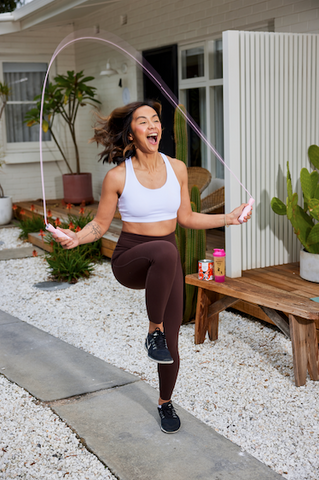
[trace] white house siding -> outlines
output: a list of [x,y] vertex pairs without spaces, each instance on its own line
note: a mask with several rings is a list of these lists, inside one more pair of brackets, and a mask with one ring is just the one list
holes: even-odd
[[[40,61],[45,61],[49,63],[52,54],[56,47],[63,38],[72,31],[71,25],[66,27],[44,28],[34,28],[16,33],[0,36],[0,63],[4,62],[27,61],[33,62]],[[12,196],[14,202],[42,198],[42,190],[40,178],[39,155],[39,150],[36,146],[34,150],[34,163],[5,164],[0,172],[0,182],[4,189],[6,195]],[[64,161],[58,161],[56,162],[45,162],[44,166],[46,195],[48,199],[62,198],[62,180],[61,173],[68,173]],[[75,63],[74,48],[70,47],[68,51],[61,53],[52,69],[52,74],[62,73],[75,68]],[[0,125],[0,145],[5,153],[6,142],[4,136],[4,125]],[[54,157],[61,160],[61,155],[57,152]],[[0,66],[0,81],[2,81],[2,69]],[[62,137],[62,140],[66,145],[68,140]],[[60,135],[64,133],[62,129]]]
[[[90,16],[88,9],[83,8],[83,20],[74,22],[74,30],[91,28],[93,34],[96,24],[100,29],[114,33],[139,50],[154,48],[175,43],[181,45],[209,39],[220,38],[223,31],[231,29],[242,30],[264,29],[269,21],[274,27],[274,31],[305,33],[319,33],[319,8],[317,0],[230,0],[175,0],[122,0],[104,7]],[[98,74],[106,65],[106,59],[110,59],[113,66],[118,69],[124,61],[129,65],[128,75],[121,75],[124,86],[129,86],[131,93],[131,100],[141,98],[142,87],[141,74],[132,63],[117,52],[109,49],[103,44],[84,42],[74,45],[75,57],[73,59],[71,46],[60,55],[57,60],[59,72],[74,65],[77,70],[84,69],[86,74],[96,77],[94,84],[98,89],[99,98],[102,103],[101,111],[106,115],[115,107],[123,104],[121,96],[122,89],[118,87],[119,76],[102,77]],[[39,25],[33,29],[0,37],[0,56],[4,44],[8,50],[9,42],[17,46],[14,53],[31,52],[37,54],[41,51],[50,56],[62,38],[68,34],[73,27],[58,28],[54,29]],[[77,134],[80,146],[82,171],[91,171],[93,175],[94,196],[98,200],[103,178],[108,167],[97,162],[96,147],[87,143],[92,133],[91,129],[93,121],[89,107],[80,110],[77,128]],[[14,199],[41,197],[40,187],[37,182],[38,174],[38,164],[19,165],[19,172],[24,173],[18,181],[16,175],[12,179],[11,172],[18,170],[18,167],[7,167],[6,171],[10,173],[3,180],[7,193],[13,195]],[[45,173],[48,197],[61,197],[62,192],[60,172],[55,163],[45,163]],[[28,191],[21,191],[20,185],[31,171],[30,177],[34,179]],[[127,25],[120,26],[120,18],[123,14],[127,15]],[[60,168],[64,169],[64,164],[60,162]]]
[[[241,1],[213,0],[198,1],[194,0],[158,0],[124,0],[101,9],[98,14],[87,16],[80,22],[75,22],[75,31],[79,30],[97,25],[103,30],[114,33],[140,51],[176,43],[180,45],[194,42],[209,38],[220,38],[224,30],[234,29],[243,30],[261,28],[269,22],[274,25],[274,31],[305,33],[319,33],[319,6],[317,0],[303,0],[299,2],[291,0],[245,0]],[[141,76],[140,71],[119,53],[103,44],[83,42],[83,44],[77,43],[75,47],[76,57],[76,66],[78,70],[85,68],[85,72],[96,77],[94,84],[98,87],[100,101],[102,102],[101,111],[106,115],[114,108],[123,104],[121,96],[122,89],[118,87],[119,78],[122,78],[123,85],[130,88],[132,101],[142,97],[136,83],[136,76]],[[97,162],[96,148],[92,145],[88,145],[86,140],[91,134],[89,130],[92,124],[92,119],[84,109],[79,118],[79,138],[83,139],[81,146],[82,166],[93,173],[95,198],[99,196],[104,175],[109,167]],[[112,66],[118,70],[124,61],[129,65],[129,71],[127,75],[100,77],[99,72],[106,67],[106,59],[110,59]],[[120,26],[120,17],[123,13],[127,15],[127,25]]]

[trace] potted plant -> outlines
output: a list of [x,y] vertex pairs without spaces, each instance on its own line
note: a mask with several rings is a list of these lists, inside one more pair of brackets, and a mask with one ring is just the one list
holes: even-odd
[[[4,191],[0,182],[0,225],[5,225],[11,222],[12,216],[12,197],[4,195]],[[10,91],[8,86],[4,82],[3,85],[0,81],[0,122],[6,105]],[[0,149],[0,170],[4,162],[3,157],[4,157],[3,153]]]
[[[66,75],[57,75],[54,79],[54,83],[49,83],[46,89],[44,98],[42,127],[45,132],[50,131],[51,136],[58,148],[68,168],[69,173],[63,175],[64,202],[69,203],[78,204],[84,201],[88,203],[93,201],[91,173],[82,173],[80,167],[80,158],[75,129],[75,124],[79,108],[90,104],[94,106],[100,103],[95,97],[97,88],[87,85],[87,82],[94,80],[94,77],[84,77],[83,71],[76,73],[73,71],[68,71]],[[55,133],[53,126],[56,115],[60,115],[68,127],[74,147],[76,166],[75,172],[71,169],[70,163]],[[28,112],[25,117],[25,121],[29,127],[40,123],[41,95],[37,95],[34,100],[37,101],[37,105]]]
[[308,155],[311,162],[315,169],[310,173],[307,168],[302,168],[300,175],[300,180],[303,193],[304,207],[298,206],[298,194],[292,192],[292,183],[289,168],[289,162],[287,162],[287,191],[288,195],[286,205],[279,199],[275,196],[271,201],[271,207],[276,214],[287,216],[291,223],[297,236],[303,247],[300,253],[300,276],[307,280],[319,283],[319,222],[319,182],[319,175],[317,170],[319,170],[319,147],[316,145],[311,145],[308,150]]

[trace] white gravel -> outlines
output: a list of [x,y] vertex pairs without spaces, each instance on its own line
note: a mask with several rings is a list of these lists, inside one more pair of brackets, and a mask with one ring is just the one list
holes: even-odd
[[38,405],[34,398],[21,388],[0,376],[0,415],[1,419],[0,434],[0,478],[7,479],[37,479],[54,480],[60,478],[66,478],[75,480],[90,479],[116,480],[115,478],[93,454],[89,453],[79,441],[76,436],[49,408]]
[[[291,480],[319,480],[319,382],[312,382],[308,377],[306,386],[297,388],[294,384],[291,343],[281,333],[266,325],[229,312],[225,312],[220,315],[219,341],[215,342],[206,341],[201,345],[194,345],[194,325],[182,326],[180,336],[181,368],[173,399],[184,408],[283,476]],[[37,257],[20,260],[0,261],[1,309],[112,364],[138,376],[153,386],[157,387],[156,365],[148,361],[145,355],[143,344],[148,322],[144,304],[144,292],[126,289],[117,283],[112,274],[109,260],[97,266],[94,275],[90,279],[81,281],[65,290],[50,292],[37,290],[33,285],[47,279],[45,259]],[[59,419],[54,420],[54,430],[47,426],[47,417],[56,418],[48,409],[34,405],[25,392],[3,379],[6,394],[0,396],[1,408],[13,412],[13,404],[17,404],[12,421],[17,431],[34,427],[32,407],[38,410],[39,419],[35,436],[42,436],[38,443],[45,442],[49,430],[52,437],[61,439],[52,448],[61,453],[72,444],[73,432],[69,437],[55,433]],[[29,450],[29,445],[20,433],[12,446],[11,454],[4,466],[0,461],[0,479],[2,467],[10,479],[18,468],[23,468],[24,462],[32,463],[35,454]],[[42,478],[51,478],[52,459],[45,456],[37,460],[46,473]],[[0,425],[0,449],[12,440]],[[87,467],[85,471],[89,478],[95,479],[94,469]],[[63,424],[58,427],[67,432]],[[79,447],[81,452],[84,459],[84,450]],[[98,478],[112,478],[105,475]],[[18,406],[22,403],[26,405],[22,408]],[[21,478],[40,478],[27,476]]]
[[10,249],[15,248],[30,246],[32,246],[32,244],[24,240],[18,238],[21,231],[17,228],[10,227],[12,228],[1,228],[0,231],[0,250]]

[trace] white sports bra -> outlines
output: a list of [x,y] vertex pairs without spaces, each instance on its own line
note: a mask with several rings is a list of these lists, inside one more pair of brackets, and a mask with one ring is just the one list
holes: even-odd
[[123,221],[141,223],[145,223],[156,222],[173,219],[177,218],[177,213],[181,200],[180,184],[170,163],[165,155],[162,152],[161,155],[165,163],[167,176],[165,184],[161,187],[156,189],[150,189],[143,186],[138,180],[135,174],[131,158],[125,160],[126,176],[124,188],[122,193],[118,201],[118,208]]

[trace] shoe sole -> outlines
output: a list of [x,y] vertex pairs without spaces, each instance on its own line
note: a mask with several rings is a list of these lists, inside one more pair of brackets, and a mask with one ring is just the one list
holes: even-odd
[[161,426],[161,431],[164,433],[168,434],[172,434],[176,433],[180,430],[181,426],[180,424],[180,427],[176,430],[172,431],[168,431],[164,430]]
[[[161,364],[173,364],[174,362],[174,360],[168,361],[159,361],[152,358],[148,355],[147,355],[149,360],[150,360],[156,363]],[[145,344],[144,347],[147,353],[148,353],[148,350]]]

